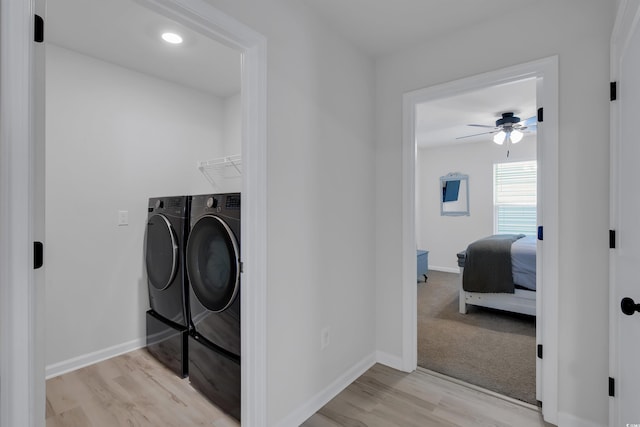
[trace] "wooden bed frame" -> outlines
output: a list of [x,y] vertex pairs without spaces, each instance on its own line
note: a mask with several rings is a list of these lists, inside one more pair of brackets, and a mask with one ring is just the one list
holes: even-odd
[[459,276],[459,313],[466,314],[468,305],[473,305],[536,316],[536,291],[521,289],[515,289],[515,293],[486,293],[468,292],[463,289],[463,275],[464,267],[459,267],[460,271]]

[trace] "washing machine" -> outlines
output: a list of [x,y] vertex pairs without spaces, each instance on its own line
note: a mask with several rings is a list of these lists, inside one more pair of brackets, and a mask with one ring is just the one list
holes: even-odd
[[189,296],[191,315],[191,331],[189,337],[188,369],[191,384],[218,407],[239,420],[240,416],[240,341],[241,337],[240,304],[241,263],[240,258],[240,193],[215,194],[192,196],[191,204],[190,229],[186,252],[186,265],[189,281]]
[[190,196],[175,196],[171,197],[157,197],[148,199],[148,214],[145,241],[145,254],[150,310],[146,313],[147,349],[150,353],[181,377],[186,377],[188,373],[187,355],[189,350],[187,345],[190,322],[187,277],[185,265],[185,253],[189,226]]

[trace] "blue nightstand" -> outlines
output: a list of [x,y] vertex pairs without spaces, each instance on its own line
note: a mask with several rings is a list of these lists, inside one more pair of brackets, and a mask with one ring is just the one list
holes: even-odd
[[428,263],[428,251],[422,250],[417,250],[417,281],[421,281],[423,277],[425,282],[427,281]]

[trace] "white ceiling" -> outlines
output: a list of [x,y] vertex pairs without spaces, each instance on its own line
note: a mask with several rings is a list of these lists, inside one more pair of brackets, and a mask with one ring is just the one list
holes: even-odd
[[421,41],[455,31],[509,13],[516,12],[526,6],[534,5],[540,0],[300,0],[312,8],[340,33],[368,53],[374,56],[385,54]]
[[[238,52],[168,19],[144,7],[132,0],[49,0],[46,23],[46,41],[138,71],[223,97],[234,95],[240,91],[240,56]],[[538,0],[299,0],[308,5],[322,19],[361,49],[373,56],[384,54],[428,38],[433,37],[492,18],[507,10],[511,12]],[[481,128],[467,127],[469,123],[493,125],[503,112],[512,111],[524,119],[535,114],[535,82],[529,81],[474,92],[422,105],[418,110],[417,138],[420,146],[457,142],[454,138],[480,132]],[[186,42],[179,46],[168,45],[160,39],[160,33],[167,30],[177,31],[183,35]],[[486,141],[486,137],[473,137],[458,142]]]
[[[61,46],[138,71],[222,97],[233,95],[240,91],[240,53],[185,27],[130,0],[49,0],[47,6],[45,41]],[[160,39],[161,33],[168,30],[178,32],[184,37],[184,44],[177,46],[168,44]]]
[[458,143],[471,143],[481,141],[490,141],[493,135],[481,135],[460,139],[455,138],[482,133],[493,130],[467,125],[475,124],[494,126],[497,119],[501,118],[503,112],[512,112],[523,121],[536,115],[536,80],[531,79],[486,88],[447,98],[440,99],[419,105],[416,110],[416,140],[418,146],[422,148],[441,145],[448,145]]

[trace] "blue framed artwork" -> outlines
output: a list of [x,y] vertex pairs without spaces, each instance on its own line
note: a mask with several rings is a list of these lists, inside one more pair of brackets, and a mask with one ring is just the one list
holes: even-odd
[[468,175],[457,173],[450,173],[445,176],[440,177],[440,204],[442,216],[469,216],[469,182]]

